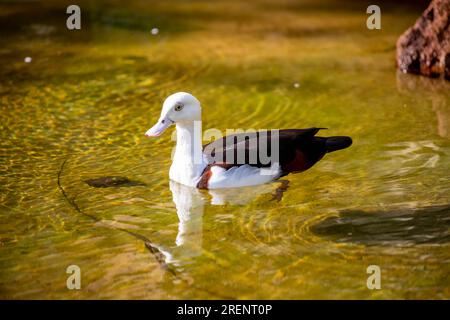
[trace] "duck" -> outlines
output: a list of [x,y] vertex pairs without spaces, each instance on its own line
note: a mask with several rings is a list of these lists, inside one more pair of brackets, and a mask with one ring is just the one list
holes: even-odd
[[352,139],[347,136],[316,137],[316,133],[327,128],[314,127],[303,129],[276,129],[234,133],[215,140],[205,145],[202,144],[202,109],[200,101],[190,93],[184,92],[178,92],[169,96],[164,100],[159,118],[156,124],[146,131],[145,136],[150,137],[158,137],[174,124],[176,128],[176,146],[169,172],[169,179],[187,186],[202,189],[211,189],[234,188],[252,186],[268,183],[290,174],[302,172],[310,168],[329,153],[348,148],[352,143]]

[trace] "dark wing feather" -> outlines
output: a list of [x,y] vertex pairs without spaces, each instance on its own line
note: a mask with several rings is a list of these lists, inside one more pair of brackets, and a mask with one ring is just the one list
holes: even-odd
[[[252,134],[242,133],[227,136],[212,142],[208,144],[204,145],[204,153],[208,156],[209,163],[213,164],[231,166],[247,164],[259,167],[267,167],[271,165],[271,161],[264,157],[266,155],[270,158],[271,136],[270,131],[259,131]],[[326,154],[325,142],[325,138],[315,137],[315,135],[321,128],[309,128],[307,129],[283,129],[278,131],[279,135],[279,162],[284,173],[306,170]],[[264,139],[268,149],[261,152],[263,153],[258,152],[259,145],[264,142],[260,139]],[[256,159],[251,157],[256,154]],[[237,155],[241,155],[240,159]]]

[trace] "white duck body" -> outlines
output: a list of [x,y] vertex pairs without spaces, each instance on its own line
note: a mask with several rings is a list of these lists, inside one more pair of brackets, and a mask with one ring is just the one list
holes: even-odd
[[208,182],[208,189],[232,188],[258,185],[267,183],[280,177],[281,171],[278,164],[276,164],[270,168],[261,168],[250,166],[252,165],[245,165],[237,166],[227,169],[217,166],[211,167],[211,176]]
[[[170,179],[179,183],[192,187],[196,187],[205,169],[209,163],[202,151],[201,127],[201,121],[193,121],[195,122],[176,123],[177,142],[172,164],[170,168],[169,175]],[[257,185],[269,182],[279,177],[281,173],[279,166],[274,166],[271,168],[259,168],[248,165],[242,165],[226,169],[216,166],[211,166],[211,175],[208,181],[208,189],[230,188]]]

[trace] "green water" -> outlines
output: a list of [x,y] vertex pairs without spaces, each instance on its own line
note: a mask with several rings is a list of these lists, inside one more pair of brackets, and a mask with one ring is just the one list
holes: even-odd
[[[0,2],[0,297],[9,299],[176,298],[301,299],[354,298],[450,298],[450,179],[450,83],[395,72],[395,42],[399,35],[416,20],[424,6],[382,4],[382,29],[370,31],[365,26],[367,1],[256,1],[237,2],[175,1],[80,2],[82,13],[82,31],[69,31],[65,28],[66,6],[63,2]],[[145,131],[157,120],[164,97],[179,90],[191,92],[202,101],[204,129],[249,128],[328,127],[327,135],[350,135],[355,142],[351,148],[328,155],[311,170],[286,177],[290,185],[280,201],[274,200],[278,183],[238,190],[208,192],[194,190],[168,182],[168,172],[172,147],[171,131],[155,141],[144,137]],[[91,188],[83,180],[106,176],[123,176],[146,185],[105,188]],[[81,270],[81,290],[66,289],[66,267],[75,263]],[[367,266],[378,265],[381,269],[381,290],[367,290]],[[149,33],[154,26],[160,29],[156,36]]]

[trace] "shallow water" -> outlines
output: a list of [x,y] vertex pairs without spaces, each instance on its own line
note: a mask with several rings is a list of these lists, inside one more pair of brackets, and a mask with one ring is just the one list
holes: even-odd
[[[276,4],[257,0],[244,2],[155,2],[127,1],[126,8],[118,2],[82,2],[82,31],[65,30],[66,6],[60,2],[0,3],[0,117],[1,121],[0,160],[0,298],[248,298],[252,299],[353,298],[450,298],[450,195],[449,188],[450,140],[450,83],[395,72],[395,40],[416,19],[424,5],[382,5],[382,31],[370,31],[365,28],[365,1],[305,2],[281,1]],[[236,190],[197,191],[168,181],[168,172],[172,148],[171,133],[154,140],[145,139],[144,133],[158,118],[162,100],[169,94],[180,90],[193,92],[202,102],[204,129],[248,128],[329,127],[322,135],[350,135],[355,142],[351,148],[328,155],[308,172],[286,176],[290,186],[277,201],[278,183]],[[94,189],[84,181],[107,176],[124,176],[137,184]],[[66,289],[66,267],[76,263],[82,271],[82,290]],[[382,290],[367,290],[367,266],[379,265],[382,273]],[[160,28],[156,36],[149,32],[154,27]],[[24,57],[32,57],[31,63],[24,63]]]

